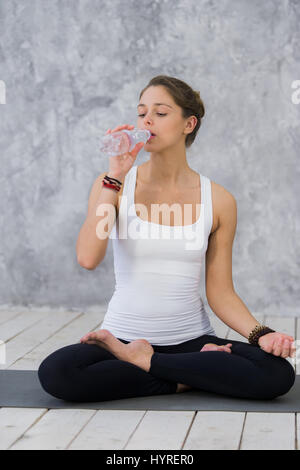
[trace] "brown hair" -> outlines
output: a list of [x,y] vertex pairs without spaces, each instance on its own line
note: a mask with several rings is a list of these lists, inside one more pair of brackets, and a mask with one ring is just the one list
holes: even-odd
[[201,120],[205,113],[205,108],[199,92],[194,90],[186,83],[174,77],[163,75],[159,75],[152,78],[146,87],[141,92],[139,98],[140,99],[147,88],[151,86],[164,86],[173,98],[176,104],[182,108],[182,115],[183,119],[187,119],[189,117],[194,115],[197,119],[197,123],[192,133],[191,133],[186,136],[185,145],[187,148],[191,146],[194,141],[201,124]]

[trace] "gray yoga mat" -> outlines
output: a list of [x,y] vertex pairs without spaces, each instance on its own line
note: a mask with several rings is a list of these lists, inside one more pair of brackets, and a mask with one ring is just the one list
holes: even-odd
[[161,395],[97,402],[78,403],[61,400],[54,397],[45,392],[41,386],[38,378],[37,371],[9,370],[0,370],[0,407],[20,407],[56,409],[63,408],[94,409],[147,410],[171,410],[214,411],[238,411],[261,412],[300,412],[300,376],[297,376],[295,383],[288,393],[271,400],[254,400],[230,397],[209,392],[192,390],[185,392]]

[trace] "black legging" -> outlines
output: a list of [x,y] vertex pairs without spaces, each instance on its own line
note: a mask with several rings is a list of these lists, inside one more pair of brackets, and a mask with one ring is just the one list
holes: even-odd
[[[134,364],[117,359],[112,353],[94,344],[78,343],[62,347],[45,358],[38,369],[38,376],[44,390],[57,398],[69,401],[82,402],[103,401],[144,396],[176,393],[177,383],[189,385],[193,388],[230,396],[254,399],[271,399],[287,393],[295,382],[295,372],[293,366],[285,359],[263,351],[260,347],[239,341],[221,338],[210,335],[204,335],[195,339],[176,345],[164,346],[152,345],[155,352],[151,359],[151,367],[148,373]],[[213,351],[199,352],[205,343],[214,343],[218,345],[232,344],[230,353],[223,351]],[[123,343],[128,344],[125,340],[119,338]]]

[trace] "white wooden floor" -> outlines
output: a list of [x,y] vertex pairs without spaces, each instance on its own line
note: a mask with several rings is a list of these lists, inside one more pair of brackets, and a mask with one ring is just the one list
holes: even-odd
[[[300,428],[299,413],[280,413],[176,411],[60,409],[13,408],[0,408],[0,450],[38,449],[74,449],[137,450],[141,449],[158,450],[247,450],[298,450],[298,439]],[[93,313],[22,309],[11,311],[0,311],[0,339],[6,343],[6,365],[0,365],[0,369],[37,370],[39,365],[46,356],[61,347],[78,342],[84,333],[98,329],[103,320],[106,306],[100,306],[98,311]],[[276,330],[300,338],[300,322],[294,317],[264,317],[258,314],[253,314],[256,319]],[[243,341],[248,341],[236,333],[214,316],[210,318],[218,336]],[[299,365],[295,365],[297,373],[299,373]],[[289,359],[292,365],[297,361]]]

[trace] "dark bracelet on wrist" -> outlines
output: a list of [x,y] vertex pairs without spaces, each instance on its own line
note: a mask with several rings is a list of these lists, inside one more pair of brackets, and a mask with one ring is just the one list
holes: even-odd
[[276,331],[270,328],[265,325],[257,325],[251,332],[249,335],[248,340],[250,344],[259,345],[258,342],[259,338],[262,336],[272,332],[274,332]]
[[103,178],[109,180],[110,182],[114,182],[121,186],[123,183],[117,179],[110,177],[107,175]]

